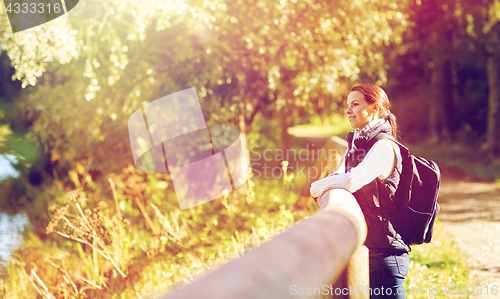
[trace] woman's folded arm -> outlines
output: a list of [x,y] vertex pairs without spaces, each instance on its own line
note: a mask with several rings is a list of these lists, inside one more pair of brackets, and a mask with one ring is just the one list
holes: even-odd
[[381,140],[376,142],[361,162],[348,173],[334,174],[328,176],[311,184],[310,193],[313,197],[318,197],[320,196],[329,189],[336,188],[345,189],[352,193],[355,192],[378,177],[382,179],[387,178],[391,173],[394,167],[395,155],[393,147],[390,140]]

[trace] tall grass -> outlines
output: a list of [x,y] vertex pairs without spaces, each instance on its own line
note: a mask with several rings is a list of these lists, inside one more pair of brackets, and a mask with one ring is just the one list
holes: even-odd
[[[290,188],[295,178],[287,174],[285,162],[283,179],[273,180],[251,180],[246,189],[242,187],[236,191],[216,200],[185,210],[179,210],[177,199],[168,178],[160,174],[144,174],[131,167],[124,169],[122,173],[110,176],[105,184],[98,184],[89,181],[85,171],[80,169],[73,177],[79,187],[54,200],[48,211],[51,220],[46,229],[48,235],[41,235],[29,230],[25,233],[23,246],[14,253],[7,266],[4,279],[0,280],[0,298],[138,298],[155,297],[183,284],[187,283],[281,232],[301,219],[305,218],[317,211],[316,203],[310,202],[306,210],[294,210],[293,205],[298,195]],[[408,281],[410,285],[420,285],[434,281],[456,283],[464,281],[464,275],[458,275],[454,268],[463,269],[454,251],[450,251],[446,242],[438,235],[435,240],[440,240],[442,246],[416,247],[412,255],[412,267]]]
[[[95,184],[80,182],[80,188],[70,191],[62,198],[54,200],[55,204],[49,207],[50,222],[47,228],[47,236],[40,236],[29,231],[25,234],[23,246],[14,253],[5,270],[6,274],[0,285],[0,297],[9,298],[142,298],[165,292],[177,285],[187,283],[218,265],[244,253],[248,249],[274,236],[313,211],[294,211],[288,200],[290,179],[264,182],[252,181],[246,190],[242,188],[232,193],[208,203],[185,210],[179,210],[175,193],[166,178],[159,174],[142,174],[130,166],[120,174],[109,177],[107,190],[95,188]],[[85,172],[75,178],[87,179]]]

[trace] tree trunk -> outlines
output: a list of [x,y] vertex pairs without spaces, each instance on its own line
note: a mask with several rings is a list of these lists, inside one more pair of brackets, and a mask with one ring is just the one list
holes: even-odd
[[498,155],[500,151],[500,90],[500,59],[499,55],[493,55],[487,58],[487,70],[489,90],[488,109],[487,141],[488,150],[495,155]]
[[435,51],[433,57],[433,67],[431,75],[431,84],[430,113],[429,117],[431,134],[431,140],[437,142],[448,141],[450,138],[450,116],[452,112],[452,96],[451,73],[448,60],[443,52],[445,51]]

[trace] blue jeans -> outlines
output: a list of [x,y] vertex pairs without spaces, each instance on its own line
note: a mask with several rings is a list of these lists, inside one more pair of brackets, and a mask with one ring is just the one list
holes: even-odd
[[391,249],[375,250],[370,249],[369,262],[370,294],[370,299],[383,298],[391,298],[404,299],[405,297],[404,281],[409,269],[409,256],[407,252],[403,251],[395,251]]

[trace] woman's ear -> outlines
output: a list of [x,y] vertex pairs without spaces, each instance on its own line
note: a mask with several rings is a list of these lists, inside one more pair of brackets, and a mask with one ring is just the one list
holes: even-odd
[[378,105],[374,105],[373,108],[373,113],[379,117],[380,119],[381,115],[381,110],[379,106]]

